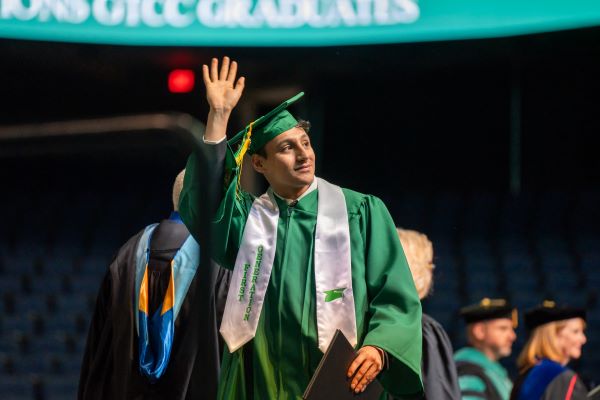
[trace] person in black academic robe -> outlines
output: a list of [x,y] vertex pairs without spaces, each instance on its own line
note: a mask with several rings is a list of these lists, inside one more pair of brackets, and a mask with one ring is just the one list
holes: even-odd
[[[422,319],[423,351],[422,356],[422,374],[425,393],[424,400],[460,400],[461,396],[457,376],[457,371],[453,357],[453,348],[450,340],[444,329],[437,321],[423,312]],[[433,247],[431,241],[423,234],[412,230],[398,229],[397,230],[414,280],[417,291],[421,300],[429,294],[432,285],[433,273]]]
[[[200,259],[200,249],[175,211],[168,220],[164,220],[157,226],[149,226],[134,236],[120,249],[110,265],[100,288],[88,335],[81,371],[78,393],[78,399],[215,399],[222,348],[218,330],[227,294],[230,273],[209,260],[206,253]],[[202,273],[194,273],[188,282],[189,286],[184,298],[180,302],[179,312],[174,321],[174,333],[168,363],[162,375],[154,381],[144,374],[140,368],[136,300],[136,271],[140,263],[140,254],[146,245],[144,241],[148,242],[150,257],[148,262],[149,307],[153,311],[160,307],[171,276],[171,261],[183,243],[188,252],[198,257],[184,257],[187,263],[192,259],[199,264],[185,268],[204,268]],[[177,209],[182,173],[174,187],[174,204]]]

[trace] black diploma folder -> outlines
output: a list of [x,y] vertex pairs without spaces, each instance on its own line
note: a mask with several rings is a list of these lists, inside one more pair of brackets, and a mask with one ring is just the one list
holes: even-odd
[[380,398],[383,391],[381,384],[376,379],[368,385],[364,392],[356,394],[350,389],[351,378],[347,378],[347,372],[356,355],[352,346],[341,331],[337,330],[327,350],[321,360],[303,395],[303,399],[308,400],[334,400],[357,399],[375,400]]

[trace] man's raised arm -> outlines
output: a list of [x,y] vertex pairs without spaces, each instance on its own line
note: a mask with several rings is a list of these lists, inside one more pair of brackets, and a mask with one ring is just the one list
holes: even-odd
[[179,207],[184,222],[196,240],[205,248],[210,230],[210,222],[223,194],[224,163],[227,150],[226,136],[227,126],[231,113],[237,104],[243,92],[245,79],[241,76],[236,82],[237,64],[234,60],[232,63],[228,57],[224,57],[220,69],[218,59],[212,58],[210,66],[204,65],[202,69],[207,101],[210,107],[204,137],[188,160]]

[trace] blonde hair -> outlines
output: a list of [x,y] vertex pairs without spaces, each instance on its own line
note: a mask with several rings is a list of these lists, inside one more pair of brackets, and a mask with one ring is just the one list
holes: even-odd
[[558,346],[558,341],[557,334],[567,325],[567,320],[546,323],[534,329],[517,359],[517,366],[520,372],[524,372],[538,363],[541,358],[546,358],[562,364],[566,361],[565,357],[562,353]]
[[433,262],[433,247],[432,243],[425,234],[412,230],[408,230],[397,228],[397,230],[402,246],[420,299],[425,298],[430,292],[432,284],[433,271],[434,267]]
[[173,208],[175,211],[179,211],[179,201],[181,190],[182,192],[184,178],[185,174],[185,169],[183,169],[176,177],[174,182],[172,194]]

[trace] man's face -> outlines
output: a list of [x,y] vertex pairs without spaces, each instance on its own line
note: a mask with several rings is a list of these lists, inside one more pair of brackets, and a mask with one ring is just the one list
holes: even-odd
[[279,135],[267,143],[264,148],[266,156],[265,158],[255,153],[252,158],[252,162],[255,169],[259,172],[263,174],[275,191],[282,195],[310,185],[314,181],[315,167],[315,155],[308,135],[303,129],[295,127]]
[[476,334],[477,339],[480,341],[480,346],[484,349],[486,353],[493,356],[495,360],[509,356],[511,353],[513,344],[516,339],[516,334],[513,325],[513,321],[508,318],[500,318],[477,323],[481,325],[480,328]]

